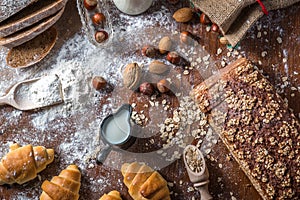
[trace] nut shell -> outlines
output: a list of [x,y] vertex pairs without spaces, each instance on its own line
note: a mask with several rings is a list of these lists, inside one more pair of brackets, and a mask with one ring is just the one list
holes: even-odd
[[165,80],[167,79],[163,79],[158,82],[157,83],[157,88],[159,92],[164,93],[168,92],[170,89],[169,90],[170,86],[170,85],[169,81]]
[[176,65],[177,63],[178,65],[181,59],[178,53],[174,51],[172,51],[168,53],[166,57],[167,60],[171,63]]
[[106,19],[105,15],[102,13],[98,13],[98,12],[94,14],[92,18],[92,21],[95,25],[99,25],[104,23]]
[[149,95],[149,96],[153,94],[154,92],[154,88],[152,84],[147,82],[142,83],[139,87],[139,90],[142,94]]
[[169,66],[162,62],[157,60],[155,60],[151,62],[149,66],[149,72],[151,73],[158,74],[162,74],[169,70],[170,68]]
[[94,10],[92,9],[96,8],[98,2],[96,1],[98,0],[84,0],[84,2],[83,2],[86,9],[89,10]]
[[182,8],[178,10],[173,14],[173,18],[178,22],[186,22],[190,21],[193,17],[193,10],[191,8],[185,7],[186,8]]
[[219,28],[217,24],[213,23],[211,27],[211,30],[214,32],[219,32]]
[[101,31],[97,31],[95,34],[95,40],[99,43],[101,43],[108,39],[108,33],[106,31],[102,30]]
[[229,44],[229,42],[226,37],[222,36],[224,37],[222,37],[219,39],[220,43],[224,45]]
[[158,52],[158,51],[154,46],[148,45],[144,45],[146,46],[143,46],[141,53],[142,51],[142,55],[152,58],[156,56]]
[[166,36],[162,38],[159,43],[158,47],[161,54],[164,54],[170,51],[172,46],[172,41],[170,37]]
[[211,22],[207,15],[203,13],[200,15],[200,23],[206,25],[210,24]]
[[137,63],[129,63],[125,68],[123,72],[123,82],[124,86],[132,90],[138,89],[142,74],[142,70],[141,69]]
[[186,31],[182,31],[180,35],[180,42],[183,43],[188,44],[192,44],[193,40],[192,35],[190,32]]
[[94,89],[99,90],[103,89],[107,85],[107,81],[102,77],[100,76],[96,76],[94,77],[93,77],[92,81],[92,85]]

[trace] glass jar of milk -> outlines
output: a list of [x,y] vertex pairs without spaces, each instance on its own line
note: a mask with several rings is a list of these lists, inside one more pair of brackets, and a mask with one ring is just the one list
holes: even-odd
[[132,15],[137,15],[142,13],[146,11],[152,4],[153,0],[113,0],[114,3],[119,10],[127,14]]

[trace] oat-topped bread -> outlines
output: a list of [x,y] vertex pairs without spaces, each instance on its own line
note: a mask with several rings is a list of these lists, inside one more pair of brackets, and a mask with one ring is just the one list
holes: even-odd
[[219,74],[213,76],[204,82],[194,88],[191,94],[202,110],[208,114],[210,120],[210,124],[219,134],[223,142],[228,148],[263,199],[297,199],[300,195],[300,124],[282,99],[276,92],[274,88],[267,79],[262,76],[248,60],[242,58],[233,63],[221,70]]
[[22,29],[32,25],[41,20],[54,14],[58,11],[65,5],[66,1],[67,0],[38,0],[12,16],[0,23],[0,37],[4,37],[14,33]]
[[48,54],[55,44],[57,37],[57,30],[53,27],[50,28],[33,39],[29,41],[11,49],[7,55],[6,59],[7,65],[8,65],[14,68],[22,68],[30,66],[40,61],[41,60]]
[[0,22],[1,22],[11,16],[15,14],[19,11],[23,9],[32,3],[36,1],[36,0],[1,0],[0,7]]

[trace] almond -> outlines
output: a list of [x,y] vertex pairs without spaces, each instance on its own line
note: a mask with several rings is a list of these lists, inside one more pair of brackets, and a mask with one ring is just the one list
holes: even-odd
[[149,72],[156,74],[162,74],[169,70],[169,66],[162,62],[157,60],[155,60],[151,62],[149,66]]
[[193,17],[193,10],[191,8],[185,7],[186,8],[182,8],[178,10],[174,13],[173,18],[178,22],[186,22],[190,21]]
[[161,54],[164,54],[171,50],[172,44],[172,39],[171,41],[170,37],[166,36],[162,38],[159,43],[158,47]]

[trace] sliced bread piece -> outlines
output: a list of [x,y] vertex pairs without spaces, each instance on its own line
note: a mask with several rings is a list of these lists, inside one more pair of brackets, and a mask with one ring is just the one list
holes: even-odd
[[36,1],[37,0],[1,0],[0,7],[0,22],[4,21],[6,19],[15,14],[26,7],[32,3]]
[[50,27],[60,18],[64,11],[64,6],[59,12],[41,21],[34,25],[24,29],[20,31],[6,37],[2,38],[0,38],[0,46],[4,46],[10,48],[14,48],[12,47],[18,46],[30,40],[46,30]]
[[7,65],[8,65],[14,68],[23,68],[28,67],[42,60],[51,50],[55,44],[55,43],[57,39],[57,31],[54,27],[50,27],[50,28],[36,37],[29,41],[11,49],[8,53],[6,59]]
[[54,14],[58,11],[64,6],[65,6],[66,0],[38,0],[38,1],[28,6],[19,12],[0,23],[0,37],[5,37],[18,31],[22,29],[32,25],[41,20],[50,16]]

